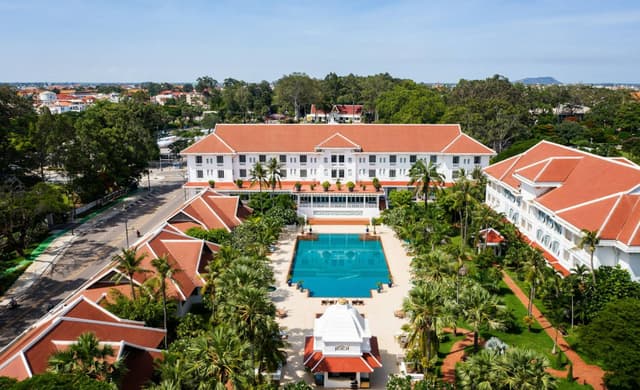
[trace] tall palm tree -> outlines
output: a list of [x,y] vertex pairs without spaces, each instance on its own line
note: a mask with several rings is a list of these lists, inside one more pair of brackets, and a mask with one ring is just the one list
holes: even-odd
[[250,171],[250,182],[252,187],[256,182],[259,184],[259,191],[262,192],[263,185],[268,185],[267,172],[264,166],[258,160]]
[[137,248],[129,248],[127,249],[122,249],[121,253],[113,257],[113,260],[117,262],[117,268],[128,277],[131,290],[132,298],[134,301],[136,298],[134,283],[134,275],[137,273],[149,272],[140,266],[146,255],[146,254],[137,255]]
[[118,383],[126,371],[121,359],[116,360],[114,363],[108,363],[107,358],[115,356],[113,348],[109,345],[100,346],[99,341],[93,333],[84,333],[79,336],[76,343],[70,345],[67,350],[55,353],[50,357],[48,365],[50,371],[57,373],[79,374],[88,376],[94,379],[111,382]]
[[163,321],[165,332],[164,342],[165,350],[167,347],[167,307],[166,284],[167,279],[174,281],[173,276],[175,272],[179,272],[179,270],[175,269],[169,264],[167,255],[166,254],[156,258],[151,261],[151,265],[153,266],[156,271],[160,284],[161,293],[162,297],[163,311]]
[[425,372],[428,370],[432,362],[432,358],[437,353],[438,347],[438,339],[436,335],[437,323],[437,318],[446,313],[445,304],[445,297],[448,296],[441,283],[428,283],[418,282],[409,292],[409,296],[403,301],[403,309],[407,314],[409,318],[409,322],[405,327],[408,332],[408,346],[419,351],[422,358],[421,364]]
[[481,327],[486,327],[490,329],[502,329],[504,325],[502,321],[498,318],[498,314],[505,308],[499,304],[497,296],[491,294],[479,285],[473,285],[464,288],[460,294],[460,300],[461,310],[466,321],[473,329],[474,335],[474,349],[477,353],[479,344],[479,331]]
[[468,223],[470,211],[477,202],[474,197],[472,192],[473,188],[471,181],[467,179],[465,175],[461,174],[461,175],[452,188],[451,196],[453,201],[453,209],[458,211],[460,221],[461,243],[461,247],[464,247],[467,243],[467,237]]
[[594,267],[594,254],[599,243],[598,230],[591,231],[587,229],[581,229],[582,236],[577,246],[581,249],[585,249],[589,252],[590,256],[590,264],[592,279],[595,286],[596,283],[596,277]]
[[522,249],[527,252],[525,263],[523,264],[524,276],[525,280],[528,282],[530,289],[529,293],[528,316],[532,317],[533,302],[536,295],[536,288],[544,281],[544,273],[546,269],[546,262],[540,250],[527,246]]
[[429,197],[429,188],[432,182],[440,185],[444,185],[444,176],[437,169],[438,165],[431,162],[425,164],[424,160],[418,159],[411,167],[409,171],[409,179],[410,177],[409,185],[416,185],[416,195],[422,194],[424,196],[425,208],[426,210]]
[[268,163],[267,169],[268,181],[273,193],[277,184],[280,189],[281,187],[281,176],[282,164],[280,164],[276,158],[271,158]]

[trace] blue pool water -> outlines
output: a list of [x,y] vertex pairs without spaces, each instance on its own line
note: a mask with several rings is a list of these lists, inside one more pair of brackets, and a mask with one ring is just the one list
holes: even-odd
[[292,273],[292,282],[303,281],[303,286],[308,289],[312,297],[371,297],[371,289],[377,288],[377,282],[388,283],[389,279],[389,271],[380,241],[361,241],[358,234],[319,234],[317,241],[298,240]]

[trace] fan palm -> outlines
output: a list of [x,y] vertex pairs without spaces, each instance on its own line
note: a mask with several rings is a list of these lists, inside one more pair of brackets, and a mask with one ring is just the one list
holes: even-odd
[[474,336],[474,350],[477,351],[479,343],[478,341],[480,328],[485,327],[492,329],[502,329],[504,325],[497,315],[505,308],[499,304],[497,296],[491,294],[486,290],[478,285],[472,285],[465,288],[461,291],[459,299],[463,315],[467,323],[473,328]]
[[129,248],[127,249],[122,249],[121,253],[113,257],[113,260],[117,262],[116,267],[124,274],[128,277],[132,295],[132,299],[136,299],[134,284],[134,275],[137,273],[149,272],[140,266],[146,255],[146,254],[137,255],[137,248]]
[[416,185],[416,195],[423,194],[425,205],[425,210],[428,206],[427,205],[429,197],[429,188],[432,182],[440,185],[444,185],[444,177],[437,169],[437,164],[433,164],[432,162],[425,164],[424,160],[417,160],[411,167],[409,171],[409,185]]
[[496,369],[501,372],[503,386],[510,389],[539,390],[556,389],[556,384],[550,374],[545,371],[549,366],[548,360],[542,355],[534,351],[515,348],[511,348],[501,357],[499,367]]

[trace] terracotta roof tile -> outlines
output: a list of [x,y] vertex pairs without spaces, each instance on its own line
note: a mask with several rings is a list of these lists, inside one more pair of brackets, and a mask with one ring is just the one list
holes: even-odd
[[315,147],[317,149],[354,149],[359,150],[361,149],[360,145],[359,145],[337,132],[332,135],[328,138],[324,140]]
[[[282,152],[297,153],[314,152],[317,145],[336,133],[340,134],[361,147],[364,153],[387,152],[407,152],[440,153],[461,134],[460,125],[418,125],[342,124],[313,125],[249,124],[218,124],[213,134],[210,135],[184,150],[182,154],[217,153],[227,153],[230,148],[239,153],[257,152],[268,153],[277,153]],[[468,154],[495,154],[492,150],[476,143],[471,142],[465,137],[460,141],[473,147]],[[224,148],[220,144],[221,139],[229,146]]]
[[463,133],[459,133],[461,134],[441,151],[444,153],[453,154],[490,154],[492,155],[496,153],[489,148],[474,139]]

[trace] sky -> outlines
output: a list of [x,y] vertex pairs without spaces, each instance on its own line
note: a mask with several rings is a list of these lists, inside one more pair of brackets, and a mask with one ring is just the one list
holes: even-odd
[[292,72],[302,72],[321,79],[328,73],[366,75],[387,72],[395,77],[410,78],[419,82],[456,82],[461,79],[484,79],[498,73],[514,81],[526,77],[551,76],[564,83],[640,82],[640,0],[549,0],[404,1],[360,0],[237,0],[0,0],[0,82],[29,81],[129,82],[146,81],[190,82],[205,74],[219,80],[231,78],[254,82],[263,80],[272,81]]

